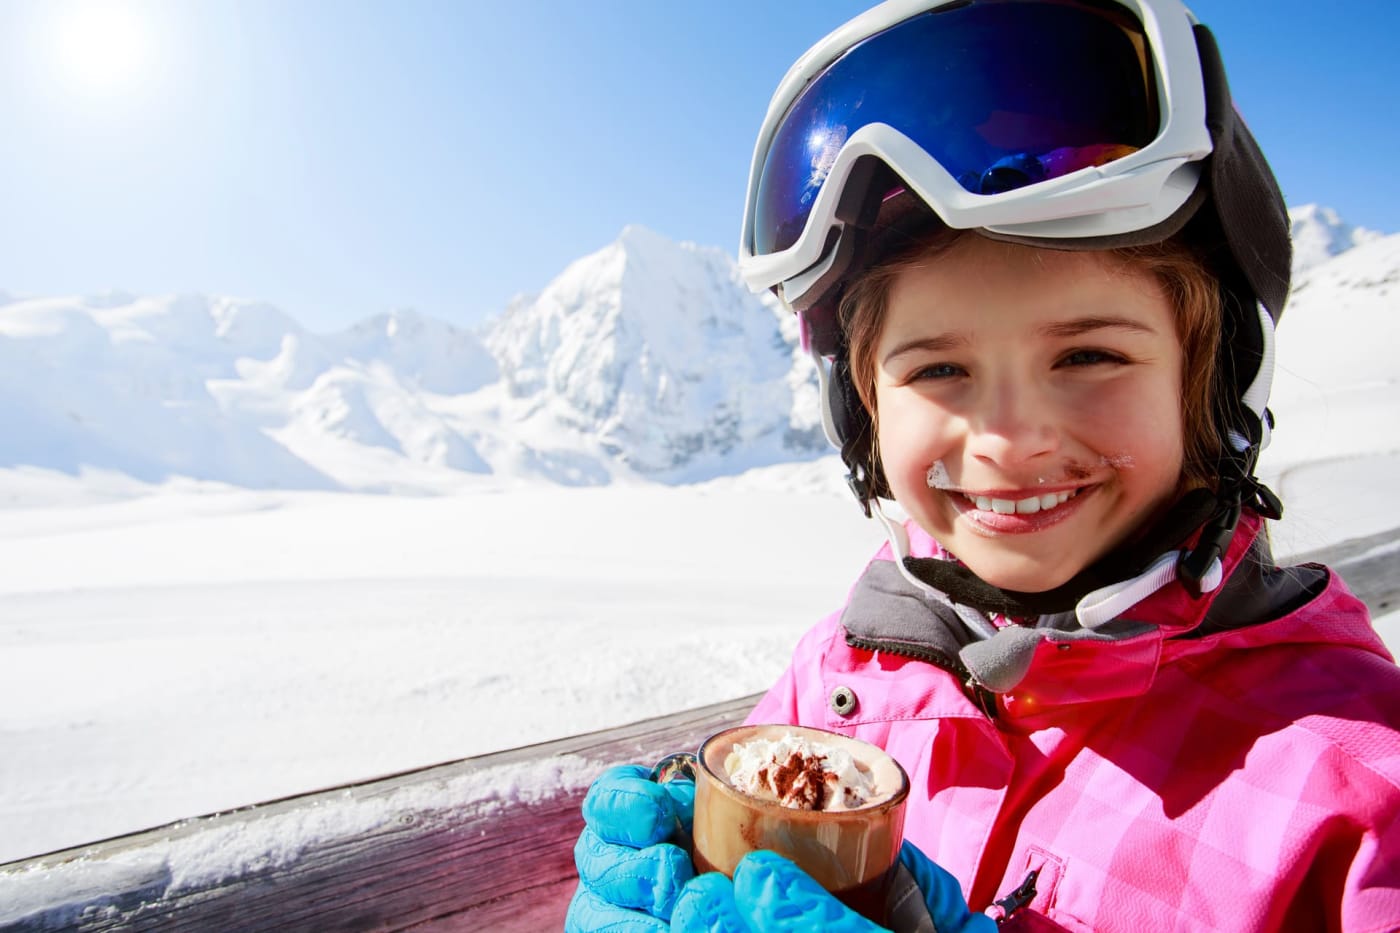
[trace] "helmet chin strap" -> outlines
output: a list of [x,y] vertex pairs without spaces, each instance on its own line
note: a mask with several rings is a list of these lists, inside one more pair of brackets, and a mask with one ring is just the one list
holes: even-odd
[[[1275,365],[1275,331],[1273,319],[1261,304],[1256,303],[1256,312],[1258,316],[1262,342],[1261,358],[1258,369],[1249,387],[1242,393],[1241,402],[1254,416],[1259,425],[1260,437],[1257,446],[1256,456],[1268,446],[1271,438],[1272,418],[1267,407],[1272,384]],[[1237,453],[1244,453],[1251,445],[1249,439],[1235,431],[1230,431],[1230,437]]]
[[[870,503],[872,512],[884,528],[896,559],[895,564],[902,577],[927,597],[935,598],[936,588],[913,573],[908,564],[911,549],[907,531],[903,525],[886,515],[878,499],[872,499]],[[952,607],[971,633],[980,640],[993,637],[999,631],[986,614],[967,604],[954,601]]]
[[[995,636],[999,629],[988,619],[988,613],[997,612],[1002,615],[1039,618],[1060,613],[1027,604],[1018,606],[1020,594],[994,587],[978,579],[982,586],[1001,594],[1005,600],[995,607],[988,606],[970,593],[960,592],[961,587],[935,584],[914,570],[927,570],[934,562],[956,566],[949,561],[912,558],[909,538],[904,525],[887,516],[877,499],[872,502],[872,513],[883,526],[895,557],[895,563],[901,575],[926,596],[941,593],[952,599],[953,608],[976,638],[985,639]],[[1183,548],[1164,552],[1142,571],[1123,580],[1103,585],[1084,594],[1074,602],[1072,609],[1081,627],[1090,630],[1096,630],[1177,579],[1177,567],[1188,553]],[[1200,582],[1200,593],[1214,592],[1223,580],[1223,566],[1219,554],[1214,554]]]
[[1266,518],[1277,519],[1282,516],[1282,503],[1270,489],[1259,482],[1255,474],[1257,459],[1271,439],[1272,415],[1267,407],[1275,364],[1274,320],[1262,303],[1255,302],[1261,339],[1260,362],[1250,385],[1241,393],[1240,402],[1248,413],[1247,436],[1234,427],[1229,430],[1228,439],[1234,456],[1222,463],[1222,483],[1219,509],[1204,527],[1198,545],[1183,556],[1177,567],[1177,573],[1184,583],[1198,592],[1205,592],[1204,578],[1225,551],[1244,506],[1253,508]]
[[[1084,628],[1094,630],[1118,617],[1135,605],[1176,580],[1178,576],[1177,568],[1188,552],[1180,550],[1166,552],[1141,573],[1127,580],[1092,591],[1081,598],[1075,607],[1076,617]],[[1219,587],[1223,579],[1223,565],[1219,554],[1215,554],[1200,582],[1199,590],[1202,594],[1212,592]]]

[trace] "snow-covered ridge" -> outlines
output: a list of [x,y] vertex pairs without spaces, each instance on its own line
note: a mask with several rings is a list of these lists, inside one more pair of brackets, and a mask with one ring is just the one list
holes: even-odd
[[1381,238],[1383,233],[1347,224],[1330,208],[1310,204],[1289,210],[1293,248],[1293,268],[1295,280],[1338,255],[1352,248]]
[[335,334],[313,334],[267,303],[197,295],[138,297],[115,292],[90,297],[4,297],[0,316],[0,468],[31,467],[68,473],[112,471],[152,483],[179,476],[249,487],[441,492],[482,479],[597,485],[628,477],[674,482],[708,479],[823,453],[810,368],[772,301],[750,294],[738,279],[733,260],[717,249],[675,243],[641,227],[628,227],[612,245],[574,262],[533,299],[521,299],[480,330],[470,332],[407,310],[378,315]]
[[[484,481],[596,485],[622,481],[696,482],[737,475],[754,468],[811,459],[830,452],[821,434],[813,366],[798,349],[795,322],[767,295],[755,296],[740,282],[734,260],[720,249],[675,242],[633,225],[611,244],[572,263],[536,295],[518,300],[478,330],[466,330],[404,309],[379,315],[334,334],[312,334],[281,310],[262,302],[215,296],[135,296],[118,292],[86,297],[23,297],[0,291],[0,466],[78,475],[99,470],[154,483],[180,477],[252,488],[443,492]],[[1380,254],[1344,275],[1328,274],[1344,257],[1395,239],[1347,225],[1330,209],[1309,205],[1290,211],[1295,243],[1295,297],[1307,293],[1306,306],[1327,306],[1326,294],[1370,296],[1390,282]]]

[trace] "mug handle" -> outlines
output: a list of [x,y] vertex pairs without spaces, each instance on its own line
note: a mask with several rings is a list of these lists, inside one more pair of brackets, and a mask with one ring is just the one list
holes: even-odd
[[695,781],[696,777],[697,758],[695,754],[690,752],[679,752],[667,756],[661,759],[652,769],[651,778],[654,782],[664,783],[679,777]]

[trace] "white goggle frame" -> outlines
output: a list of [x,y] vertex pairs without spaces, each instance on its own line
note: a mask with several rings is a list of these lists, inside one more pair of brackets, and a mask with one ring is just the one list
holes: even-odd
[[786,250],[766,255],[753,254],[756,191],[770,146],[791,105],[812,80],[857,43],[918,14],[961,0],[888,0],[830,33],[792,66],[774,94],[757,141],[750,170],[739,256],[739,271],[751,290],[762,291],[782,284],[783,299],[794,304],[834,258],[825,254],[830,231],[844,226],[835,213],[855,162],[865,155],[880,158],[950,227],[1041,239],[1107,237],[1135,232],[1165,221],[1187,201],[1198,184],[1202,161],[1211,151],[1203,77],[1192,27],[1196,19],[1179,0],[1116,0],[1140,20],[1150,49],[1163,123],[1156,138],[1144,148],[1113,161],[998,194],[972,194],[919,145],[887,124],[872,123],[852,134],[835,157],[798,240]]

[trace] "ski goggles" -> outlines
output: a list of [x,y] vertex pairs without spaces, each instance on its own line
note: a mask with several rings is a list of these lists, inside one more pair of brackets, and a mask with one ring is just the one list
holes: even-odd
[[773,98],[757,144],[750,176],[740,254],[741,274],[758,291],[783,283],[786,299],[803,280],[816,280],[837,251],[833,234],[888,191],[853,191],[872,175],[856,168],[868,156],[884,163],[949,226],[1037,238],[1114,237],[1166,221],[1192,195],[1211,147],[1201,69],[1189,11],[1174,0],[890,0],[831,34],[794,64]]

